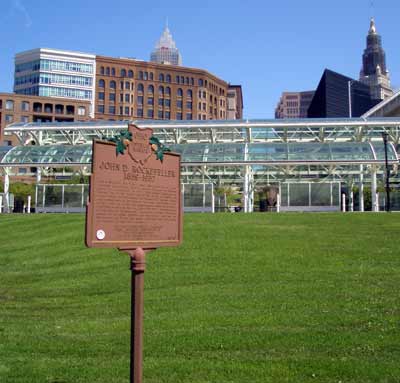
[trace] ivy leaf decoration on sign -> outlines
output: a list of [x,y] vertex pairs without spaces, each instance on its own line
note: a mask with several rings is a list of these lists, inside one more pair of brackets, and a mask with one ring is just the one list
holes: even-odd
[[164,153],[169,152],[171,152],[171,150],[163,144],[161,143],[157,137],[153,136],[151,136],[149,142],[153,151],[155,152],[157,159],[161,161],[162,162],[164,157]]
[[103,137],[103,139],[108,141],[113,142],[116,144],[116,155],[123,154],[129,144],[129,141],[132,141],[132,133],[127,130],[119,133],[120,134],[110,138],[106,137]]

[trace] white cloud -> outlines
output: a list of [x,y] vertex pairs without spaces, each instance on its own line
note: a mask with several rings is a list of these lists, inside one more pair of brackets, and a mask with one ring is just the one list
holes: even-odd
[[21,0],[13,0],[13,5],[16,10],[21,13],[22,13],[25,19],[25,25],[28,29],[32,24],[32,20],[27,10],[23,4]]

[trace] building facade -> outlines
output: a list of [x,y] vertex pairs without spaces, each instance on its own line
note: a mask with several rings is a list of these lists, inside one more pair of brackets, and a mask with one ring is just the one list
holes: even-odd
[[243,119],[243,100],[242,89],[240,85],[229,85],[227,93],[227,119],[230,120]]
[[315,92],[313,91],[304,91],[302,92],[283,92],[277,106],[275,110],[275,118],[280,119],[303,118],[307,118],[307,112]]
[[227,101],[228,83],[204,70],[142,61],[124,58],[115,58],[103,56],[96,56],[96,102],[95,119],[117,120],[134,118],[138,119],[173,120],[192,120],[227,119]]
[[51,97],[46,97],[23,95],[11,93],[0,93],[0,145],[13,145],[17,143],[15,137],[3,135],[4,128],[8,125],[13,123],[46,122],[63,122],[86,121],[90,119],[89,111],[91,106],[89,101],[69,99],[58,99]]
[[173,39],[168,26],[166,26],[159,40],[156,44],[154,51],[151,54],[150,61],[161,64],[169,64],[178,66],[182,65],[182,58],[180,53],[176,46],[175,42]]
[[359,117],[380,101],[372,99],[369,87],[365,84],[333,71],[326,69],[323,74],[316,90],[314,96],[308,109],[308,118],[328,118]]
[[362,57],[362,67],[359,80],[370,88],[371,97],[378,100],[382,100],[392,95],[393,91],[391,87],[389,73],[386,66],[386,60],[385,53],[382,47],[382,42],[381,37],[377,32],[374,19],[372,17],[368,34],[366,40],[367,44]]
[[14,92],[18,94],[72,99],[89,101],[91,104],[90,116],[94,117],[95,89],[95,82],[96,66],[95,55],[84,53],[43,48],[39,48],[15,54]]

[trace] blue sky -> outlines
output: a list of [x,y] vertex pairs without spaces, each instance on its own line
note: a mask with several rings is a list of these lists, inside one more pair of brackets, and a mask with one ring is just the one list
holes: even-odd
[[308,90],[316,87],[324,69],[329,68],[354,78],[358,76],[371,14],[375,16],[378,31],[382,36],[392,83],[395,88],[400,88],[400,59],[398,39],[398,18],[400,14],[400,0],[376,0],[371,13],[371,0],[288,0],[282,1],[260,0],[218,0],[186,1],[170,0],[145,2],[132,0],[1,0],[0,24],[0,91],[12,91],[14,53],[38,47],[44,47],[73,50],[113,56],[134,57],[147,60],[161,32],[168,16],[170,29],[183,57],[183,65],[205,69],[233,84],[241,84],[243,88],[246,118],[271,118],[281,92],[287,90]]

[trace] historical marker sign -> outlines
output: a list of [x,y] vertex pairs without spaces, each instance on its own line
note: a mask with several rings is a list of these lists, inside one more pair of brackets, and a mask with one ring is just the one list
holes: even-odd
[[151,129],[142,129],[130,124],[129,131],[132,135],[132,142],[122,136],[120,142],[94,141],[93,146],[93,155],[89,202],[87,206],[86,243],[87,247],[114,247],[122,250],[139,248],[148,249],[164,246],[178,246],[182,240],[182,223],[180,181],[180,155],[173,153],[165,152],[154,136]]

